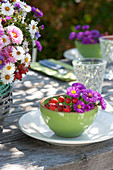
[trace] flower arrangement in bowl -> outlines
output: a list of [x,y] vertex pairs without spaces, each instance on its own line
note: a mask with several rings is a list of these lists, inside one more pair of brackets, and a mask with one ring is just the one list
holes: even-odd
[[67,88],[67,93],[65,94],[61,94],[45,98],[40,101],[40,110],[43,118],[45,122],[49,127],[57,136],[66,137],[75,137],[80,135],[92,124],[95,119],[98,112],[98,108],[100,105],[104,111],[106,107],[106,103],[103,97],[99,93],[95,91],[90,89],[86,89],[86,87],[82,84],[78,83],[74,83],[71,87]]
[[75,25],[75,30],[69,34],[69,39],[74,40],[75,40],[75,45],[79,52],[83,57],[87,58],[91,57],[92,58],[102,58],[100,46],[99,39],[102,35],[100,34],[99,30],[93,29],[95,30],[90,30],[90,26],[89,25],[85,25],[81,26],[82,25],[77,25],[76,27]]
[[41,51],[42,47],[38,39],[41,36],[39,32],[44,29],[44,26],[42,25],[39,26],[40,19],[43,15],[42,10],[41,12],[38,8],[32,7],[27,4],[23,1],[17,0],[1,0],[0,3],[0,81],[1,79],[0,84],[6,84],[11,83],[17,79],[20,80],[22,79],[23,75],[27,73],[30,66],[31,57],[29,52],[29,48],[33,41],[35,41],[35,45],[36,45],[39,51]]

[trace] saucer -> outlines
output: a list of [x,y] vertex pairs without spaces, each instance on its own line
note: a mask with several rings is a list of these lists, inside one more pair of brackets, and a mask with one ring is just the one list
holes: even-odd
[[76,59],[74,60],[78,59],[82,58],[82,57],[78,51],[77,48],[73,48],[68,50],[67,50],[63,53],[64,57],[70,60],[73,60]]
[[77,145],[75,146],[81,145],[85,145],[104,141],[113,138],[113,114],[106,111],[100,110],[99,111],[97,116],[94,122],[81,136],[73,138],[64,138],[56,136],[53,131],[49,129],[49,128],[45,123],[41,115],[40,110],[33,110],[23,115],[19,120],[19,127],[23,133],[24,133],[29,136],[42,141],[50,143],[56,145],[68,146]]

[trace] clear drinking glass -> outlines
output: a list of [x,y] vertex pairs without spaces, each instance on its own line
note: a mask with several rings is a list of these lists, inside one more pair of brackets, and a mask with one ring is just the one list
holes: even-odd
[[101,93],[103,80],[104,80],[104,75],[106,67],[107,61],[104,59],[87,58],[83,58],[85,59],[81,59],[77,61],[78,60],[73,60],[73,64],[74,72],[76,77],[76,81],[85,85],[86,88],[91,89],[92,89],[99,92],[100,93]]
[[113,63],[113,36],[103,36],[99,38],[100,42],[101,51],[103,58],[107,60],[107,66],[105,74],[105,79],[111,80],[112,78],[113,80],[113,65],[112,67]]

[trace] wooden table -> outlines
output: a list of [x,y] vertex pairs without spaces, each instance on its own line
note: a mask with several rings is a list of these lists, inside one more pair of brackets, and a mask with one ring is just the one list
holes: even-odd
[[[36,109],[39,105],[39,101],[45,96],[66,92],[66,88],[70,86],[72,82],[67,83],[53,78],[37,72],[29,71],[28,75],[24,77],[22,82],[19,81],[14,83],[13,94],[13,105],[11,109],[11,114],[5,119],[4,124],[4,128],[2,134],[0,134],[0,170],[22,170],[26,169],[31,170],[43,170],[47,169],[56,170],[58,169],[65,170],[109,170],[113,169],[113,139],[104,142],[92,144],[85,146],[57,146],[38,140],[32,138],[28,136],[21,132],[21,131],[18,127],[18,121],[21,116],[31,110]],[[103,94],[108,101],[113,101],[113,81],[104,81]]]

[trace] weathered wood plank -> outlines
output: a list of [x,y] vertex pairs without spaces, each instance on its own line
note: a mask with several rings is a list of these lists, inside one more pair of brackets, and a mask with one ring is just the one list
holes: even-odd
[[[113,139],[104,142],[98,143],[93,144],[85,146],[79,146],[67,147],[51,145],[51,144],[31,138],[20,131],[18,127],[18,121],[21,116],[29,111],[38,107],[41,99],[45,96],[66,92],[66,88],[70,86],[72,82],[69,83],[60,81],[50,77],[48,77],[43,74],[31,71],[30,71],[26,77],[24,77],[24,82],[15,82],[13,90],[13,97],[14,101],[11,109],[11,112],[4,122],[4,126],[3,131],[0,135],[0,169],[3,170],[15,169],[20,170],[28,169],[33,170],[48,169],[55,170],[59,169],[70,170],[99,170],[103,169],[105,170],[109,169],[113,169],[113,163],[112,159],[113,155]],[[103,94],[107,100],[113,101],[113,81],[104,81]]]

